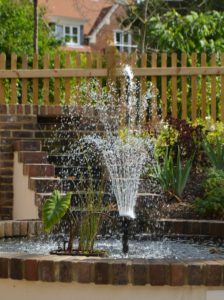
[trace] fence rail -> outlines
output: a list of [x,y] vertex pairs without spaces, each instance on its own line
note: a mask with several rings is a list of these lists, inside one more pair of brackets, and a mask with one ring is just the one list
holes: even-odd
[[168,115],[185,119],[196,120],[197,117],[203,119],[207,116],[211,116],[215,120],[219,120],[224,121],[224,54],[212,54],[208,57],[204,52],[200,55],[194,53],[189,57],[185,53],[179,54],[173,53],[169,56],[166,52],[161,54],[153,53],[150,55],[142,54],[140,57],[135,54],[130,55],[122,54],[118,54],[114,49],[110,49],[105,55],[98,53],[77,54],[75,55],[67,54],[61,57],[57,54],[53,59],[46,55],[40,60],[36,54],[31,60],[26,56],[17,58],[16,54],[12,54],[10,58],[6,58],[5,54],[0,54],[0,103],[15,104],[19,103],[26,104],[48,104],[52,105],[57,104],[76,104],[81,105],[86,102],[91,101],[86,93],[86,101],[82,100],[80,91],[83,85],[88,84],[93,77],[99,80],[101,87],[108,85],[108,82],[115,81],[120,78],[120,84],[124,84],[122,78],[123,74],[122,65],[127,64],[131,65],[134,75],[140,84],[142,92],[146,90],[148,82],[152,83],[154,93],[151,102],[153,102],[151,115],[154,119],[158,118],[158,115],[164,118]]

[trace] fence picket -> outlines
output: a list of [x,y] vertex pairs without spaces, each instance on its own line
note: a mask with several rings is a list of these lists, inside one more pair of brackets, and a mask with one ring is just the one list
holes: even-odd
[[[54,103],[55,105],[59,105],[60,103],[60,78],[55,78],[54,85]],[[59,54],[56,54],[54,60],[54,69],[60,69],[60,58]]]
[[[49,103],[49,78],[44,78],[43,81],[43,101],[44,105],[50,104]],[[49,67],[49,55],[47,54],[45,54],[43,60],[43,67],[44,69],[48,69]]]
[[[65,103],[67,106],[70,102],[71,94],[71,78],[65,78]],[[70,53],[67,53],[65,59],[65,68],[71,68],[71,57]]]
[[[0,79],[0,104],[4,104],[6,99],[5,98],[5,92],[4,79]],[[1,53],[0,56],[0,70],[4,70],[6,67],[6,55],[3,53]]]
[[[151,80],[152,82],[152,122],[155,124],[157,120],[157,78],[156,76],[152,76]],[[151,62],[152,68],[157,68],[157,53],[153,52],[152,55]]]
[[[204,75],[202,75],[201,80],[201,102],[202,106],[201,107],[201,116],[203,120],[205,119],[206,115],[206,76]],[[206,53],[202,53],[201,58],[201,66],[204,67],[206,66],[207,58],[207,57]]]
[[[182,112],[181,116],[182,120],[186,120],[187,118],[187,78],[186,76],[182,76],[181,79],[181,86],[182,92],[181,99],[182,103],[181,108],[182,106]],[[186,53],[182,53],[181,56],[181,67],[186,67],[187,65],[187,55]]]
[[[11,79],[11,104],[17,104],[17,79]],[[14,52],[11,56],[11,70],[16,70],[17,68],[17,56]]]
[[[172,85],[172,116],[173,118],[177,118],[177,76],[172,75],[174,76],[171,77]],[[177,55],[176,53],[172,53],[171,58],[171,63],[172,67],[176,67],[177,65]]]
[[[28,90],[27,92],[28,84],[28,80],[25,78],[23,78],[22,81],[22,104],[26,104],[28,100]],[[22,69],[27,69],[28,67],[28,59],[27,55],[24,55],[22,58]]]
[[[81,78],[76,78],[76,82],[75,86],[76,90],[75,89],[76,94],[75,95],[76,102],[79,106],[80,104],[81,96],[80,98],[81,91],[80,93],[81,87]],[[77,53],[76,56],[76,68],[81,68],[81,60],[80,53]]]
[[[162,76],[161,81],[161,90],[162,108],[162,119],[165,119],[167,116],[167,76]],[[167,66],[167,53],[162,53],[161,60],[161,66],[164,68],[168,67]]]
[[[33,78],[33,104],[37,105],[38,103],[38,78]],[[33,58],[33,69],[38,69],[38,54],[34,53]]]
[[[191,75],[191,88],[192,106],[191,110],[192,116],[192,121],[195,121],[197,117],[197,76],[193,75],[192,77]],[[196,67],[197,65],[197,53],[192,53],[191,60],[192,58],[192,67]]]
[[[147,87],[146,83],[147,79],[145,76],[142,76],[140,81],[141,83],[141,97],[145,97],[146,91],[147,91]],[[143,68],[147,67],[147,55],[146,53],[142,53],[141,56],[141,68]],[[143,117],[143,121],[146,122],[147,118],[147,109],[146,111],[142,113],[144,114]],[[148,104],[147,107],[148,109]]]
[[[216,121],[216,116],[217,118],[216,113],[216,77],[217,76],[213,75],[211,77],[211,116],[214,121]],[[214,67],[216,66],[216,55],[214,52],[211,56],[211,66]]]
[[[220,109],[221,121],[224,122],[224,75],[222,75],[221,78],[221,90]],[[224,53],[222,53],[221,56],[221,65],[224,66]]]

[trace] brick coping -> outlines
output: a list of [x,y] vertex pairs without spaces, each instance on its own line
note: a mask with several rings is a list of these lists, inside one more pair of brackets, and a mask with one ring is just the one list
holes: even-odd
[[214,286],[218,287],[224,286],[224,260],[182,261],[134,259],[112,259],[80,258],[80,259],[68,256],[41,255],[33,255],[17,253],[0,253],[0,278],[8,279],[34,281],[55,282],[64,282],[91,283],[107,285],[133,285],[172,286]]
[[[207,286],[224,286],[224,259],[206,260],[193,260],[145,259],[123,259],[75,257],[71,256],[39,255],[34,255],[14,252],[12,253],[6,253],[2,252],[0,255],[0,278],[20,280],[54,282],[69,282],[121,285],[142,285],[163,286],[167,285],[172,286],[198,286],[202,285]],[[28,221],[0,221],[0,237],[25,236],[33,236],[42,233],[42,225],[40,221],[36,220],[30,220]],[[217,228],[224,227],[224,221],[188,220],[178,220],[164,219],[160,221],[171,225],[175,227],[178,224],[177,228],[182,228],[179,224],[190,224],[188,228],[198,228],[191,225],[200,224],[206,224],[207,228],[215,224]]]
[[[198,236],[196,235],[204,236],[217,237],[224,238],[224,221],[208,220],[197,220],[175,219],[161,219],[157,221],[160,225],[158,228],[160,234],[189,235]],[[35,236],[39,235],[43,232],[43,228],[41,220],[24,220],[20,221],[8,220],[0,221],[0,238],[8,237],[29,236]]]

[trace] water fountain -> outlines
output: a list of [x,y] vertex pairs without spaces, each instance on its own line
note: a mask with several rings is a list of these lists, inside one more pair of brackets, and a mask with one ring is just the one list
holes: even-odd
[[[143,96],[140,92],[140,88],[138,83],[134,81],[134,76],[130,66],[126,65],[123,69],[123,74],[125,79],[123,87],[125,89],[119,93],[124,94],[123,98],[118,96],[112,85],[107,96],[109,103],[104,104],[102,100],[97,105],[97,110],[101,121],[105,129],[105,133],[104,137],[96,136],[85,137],[86,141],[95,144],[102,154],[106,166],[108,171],[112,187],[112,191],[115,196],[117,203],[119,215],[122,220],[122,227],[123,233],[122,238],[123,252],[125,255],[128,251],[128,239],[131,220],[135,218],[135,207],[137,199],[140,177],[143,173],[145,164],[150,152],[153,149],[151,140],[142,136],[142,122],[144,122],[144,112],[147,106],[147,102],[152,95],[149,89]],[[119,100],[117,102],[117,96]]]

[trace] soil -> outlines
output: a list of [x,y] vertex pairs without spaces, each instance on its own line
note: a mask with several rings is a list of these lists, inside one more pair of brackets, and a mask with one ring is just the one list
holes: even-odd
[[206,219],[206,217],[203,217],[198,214],[197,213],[194,208],[195,198],[203,198],[203,193],[202,182],[205,176],[206,175],[198,172],[194,172],[190,177],[185,188],[185,190],[182,197],[179,199],[174,196],[169,194],[165,194],[161,197],[159,206],[161,218],[167,218],[188,219]]

